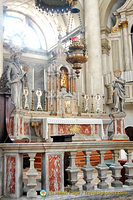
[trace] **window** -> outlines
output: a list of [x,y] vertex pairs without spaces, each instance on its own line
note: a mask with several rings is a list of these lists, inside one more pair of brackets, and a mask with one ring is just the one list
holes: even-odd
[[23,15],[20,15],[20,18],[18,17],[6,15],[4,19],[4,38],[7,42],[8,41],[17,46],[19,46],[23,48],[35,49],[39,50],[40,49],[46,49],[45,39],[41,32],[35,23],[29,18]]

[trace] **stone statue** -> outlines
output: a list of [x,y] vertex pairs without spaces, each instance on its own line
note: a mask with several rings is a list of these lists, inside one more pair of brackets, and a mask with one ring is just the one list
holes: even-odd
[[11,57],[12,62],[9,64],[7,72],[7,78],[8,82],[7,83],[8,85],[11,89],[11,97],[12,101],[14,104],[16,108],[16,109],[20,109],[21,107],[21,100],[23,92],[22,93],[23,88],[23,84],[25,75],[26,74],[21,67],[20,62],[20,53],[16,53],[15,51]]
[[125,99],[125,80],[121,79],[121,71],[118,70],[114,72],[115,80],[114,80],[112,85],[113,87],[113,103],[115,104],[114,109],[115,112],[119,113],[125,111],[123,110]]

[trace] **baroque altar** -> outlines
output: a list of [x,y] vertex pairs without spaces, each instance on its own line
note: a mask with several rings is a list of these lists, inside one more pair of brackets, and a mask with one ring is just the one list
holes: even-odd
[[[15,94],[12,90],[15,91],[14,85],[12,83],[13,81],[13,77],[10,77],[10,72],[9,70],[12,66],[12,72],[17,65],[17,70],[22,69],[18,72],[24,75],[24,79],[20,81],[18,76],[19,86],[21,83],[21,91],[19,91],[20,96],[16,99],[19,99],[18,105],[12,113],[10,118],[9,131],[9,135],[12,140],[27,138],[30,141],[40,142],[41,141],[45,142],[51,141],[51,136],[57,135],[74,134],[73,140],[107,140],[110,138],[109,134],[111,123],[112,122],[108,114],[106,114],[105,103],[105,99],[103,95],[99,94],[93,95],[93,93],[87,95],[81,88],[79,91],[78,85],[78,81],[81,81],[81,79],[77,79],[76,75],[70,64],[67,63],[65,58],[64,49],[61,44],[59,41],[58,47],[52,52],[52,55],[47,64],[44,65],[41,72],[43,76],[43,80],[38,81],[36,75],[38,69],[34,67],[31,70],[27,68],[20,67],[20,62],[19,62],[17,53],[13,54],[14,61],[14,65],[11,64],[11,67],[7,68],[7,83],[12,84],[11,88],[12,100]],[[121,137],[116,137],[119,139],[125,138],[125,133],[121,131]],[[19,90],[18,86],[16,83],[15,87]],[[114,135],[117,135],[117,127]],[[40,81],[43,83],[41,86]],[[16,73],[16,68],[14,73]]]

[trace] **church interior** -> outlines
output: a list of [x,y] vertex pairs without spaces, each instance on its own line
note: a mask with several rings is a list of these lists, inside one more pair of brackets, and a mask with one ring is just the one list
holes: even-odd
[[44,197],[47,199],[69,199],[92,199],[119,198],[133,195],[133,115],[133,4],[133,0],[36,0],[1,0],[0,3],[0,198],[4,200],[13,199],[40,199]]

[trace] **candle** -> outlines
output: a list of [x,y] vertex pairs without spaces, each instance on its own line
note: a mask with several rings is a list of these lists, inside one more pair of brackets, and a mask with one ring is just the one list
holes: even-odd
[[32,74],[32,90],[34,90],[34,69],[33,67]]
[[102,75],[102,94],[104,97],[104,77]]
[[45,70],[44,68],[44,91],[46,91],[46,77],[45,74],[46,76]]
[[93,77],[91,75],[91,93],[93,96]]
[[83,71],[82,72],[82,77],[81,81],[82,93],[84,93],[84,82]]

